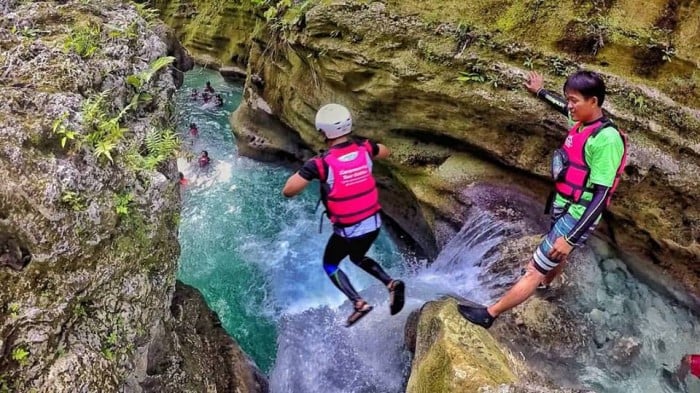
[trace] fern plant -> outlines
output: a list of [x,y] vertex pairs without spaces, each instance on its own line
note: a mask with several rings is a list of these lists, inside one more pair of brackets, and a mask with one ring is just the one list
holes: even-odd
[[92,148],[96,157],[106,157],[111,163],[113,160],[111,153],[116,147],[122,139],[127,129],[121,126],[121,120],[126,113],[132,108],[131,104],[122,109],[117,116],[111,117],[107,112],[105,100],[107,96],[107,92],[103,92],[98,95],[89,99],[83,104],[82,111],[83,122],[90,131],[85,139]]
[[180,142],[175,132],[171,129],[160,129],[156,128],[151,130],[146,137],[145,143],[148,153],[145,158],[144,169],[153,170],[161,163],[167,159],[174,156],[179,148]]
[[171,64],[175,59],[173,56],[165,56],[157,59],[150,63],[147,69],[137,74],[130,75],[126,78],[127,83],[131,85],[138,90],[141,90],[152,78],[158,71],[167,66]]
[[160,70],[169,65],[176,59],[170,55],[165,57],[161,57],[150,63],[147,69],[137,74],[129,75],[126,79],[127,84],[131,85],[136,91],[130,102],[130,107],[137,108],[141,103],[150,102],[152,98],[152,95],[146,92],[146,87],[155,74]]

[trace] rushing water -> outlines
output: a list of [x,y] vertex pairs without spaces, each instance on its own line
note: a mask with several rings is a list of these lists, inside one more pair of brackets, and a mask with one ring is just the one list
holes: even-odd
[[[446,292],[483,302],[491,301],[494,293],[484,290],[483,273],[498,257],[493,248],[507,239],[502,223],[486,214],[474,215],[431,265],[406,271],[404,259],[387,235],[382,235],[369,253],[394,275],[404,277],[409,287],[406,309],[394,318],[389,315],[386,288],[346,260],[341,266],[364,296],[376,309],[351,329],[341,327],[351,307],[324,274],[320,258],[331,228],[325,223],[323,234],[318,233],[319,214],[314,212],[318,193],[314,186],[291,201],[281,197],[280,189],[291,172],[283,167],[258,162],[238,156],[227,118],[241,99],[241,87],[225,83],[217,73],[199,68],[189,72],[177,99],[181,117],[180,128],[186,149],[196,155],[206,149],[212,159],[210,168],[198,169],[195,159],[177,163],[189,182],[184,188],[180,232],[181,253],[179,279],[200,289],[211,308],[218,313],[224,326],[269,377],[273,393],[350,392],[402,392],[410,369],[410,356],[403,348],[403,327],[410,310]],[[572,306],[583,315],[600,320],[600,342],[633,335],[642,343],[641,353],[627,369],[612,368],[607,358],[594,350],[582,355],[583,366],[575,371],[582,385],[600,392],[668,392],[659,375],[662,363],[675,366],[682,353],[700,350],[700,326],[696,317],[635,281],[621,264],[614,260],[591,257],[585,283],[591,290]],[[202,89],[207,80],[225,98],[225,108],[212,108],[190,99],[191,88]],[[490,288],[511,280],[516,268],[509,276],[488,278]],[[186,135],[189,122],[199,125],[199,138]]]

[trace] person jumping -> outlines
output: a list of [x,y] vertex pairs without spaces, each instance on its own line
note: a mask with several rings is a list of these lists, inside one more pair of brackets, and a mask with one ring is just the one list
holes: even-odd
[[347,320],[346,326],[351,326],[374,308],[359,295],[338,265],[347,255],[352,262],[383,283],[388,289],[390,296],[390,314],[394,315],[400,312],[403,307],[405,298],[405,284],[400,280],[396,280],[389,276],[376,261],[365,255],[378,236],[381,225],[380,207],[375,179],[372,174],[372,160],[387,158],[390,153],[387,147],[369,140],[356,141],[349,138],[352,128],[351,114],[346,107],[338,104],[329,104],[322,107],[317,113],[315,119],[316,130],[324,134],[328,147],[326,152],[307,161],[302,168],[288,179],[282,191],[284,197],[292,197],[298,194],[314,179],[319,179],[321,186],[321,199],[326,209],[326,213],[333,225],[333,232],[328,241],[323,256],[323,268],[334,285],[352,302],[354,310]]

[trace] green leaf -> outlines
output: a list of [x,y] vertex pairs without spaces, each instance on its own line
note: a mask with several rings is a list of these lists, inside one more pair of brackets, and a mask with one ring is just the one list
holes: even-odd
[[114,330],[108,337],[107,339],[107,343],[113,346],[117,344],[118,338],[117,334]]
[[130,75],[126,77],[126,82],[131,85],[136,89],[140,89],[143,84],[143,81],[139,75]]
[[104,156],[109,159],[110,162],[113,162],[113,159],[111,155],[111,150],[117,145],[113,142],[108,140],[103,140],[98,142],[95,148],[95,154],[97,157]]

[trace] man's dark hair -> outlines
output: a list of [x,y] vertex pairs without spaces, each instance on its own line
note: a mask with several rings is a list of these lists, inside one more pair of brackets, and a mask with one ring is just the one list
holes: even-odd
[[588,99],[592,97],[597,97],[598,105],[602,107],[605,99],[606,90],[604,81],[599,74],[591,71],[578,71],[568,77],[564,85],[563,90],[566,95],[566,91],[575,91],[581,94],[583,97]]

